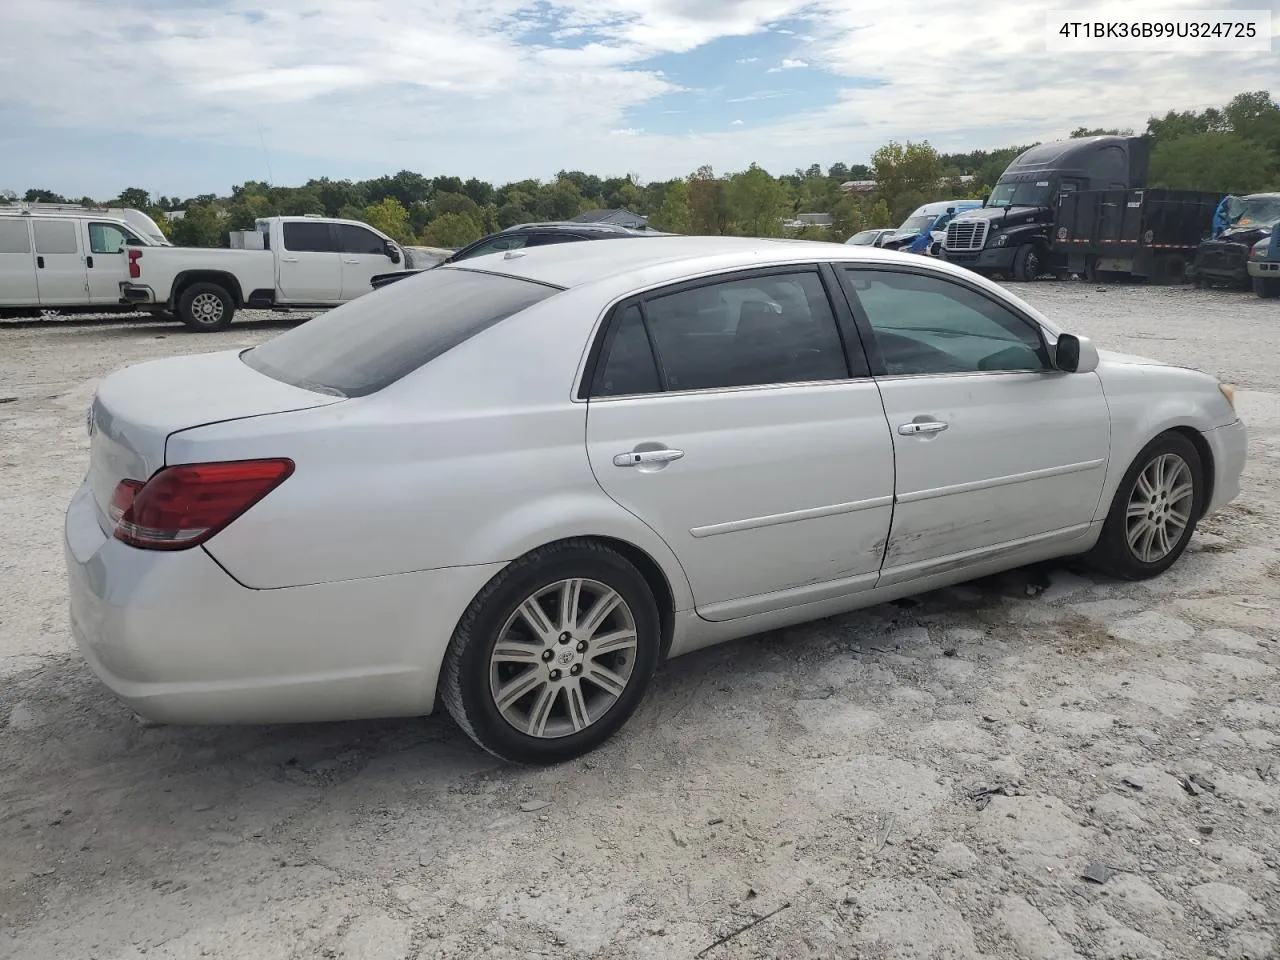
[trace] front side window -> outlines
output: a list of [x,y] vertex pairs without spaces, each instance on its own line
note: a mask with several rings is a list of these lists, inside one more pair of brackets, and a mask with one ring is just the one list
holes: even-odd
[[489,240],[481,242],[478,246],[460,255],[455,255],[457,260],[462,260],[499,252],[523,248],[528,242],[529,236],[526,232],[500,235]]
[[286,221],[283,226],[284,249],[295,252],[336,252],[328,222]]
[[666,381],[666,389],[676,391],[847,379],[849,372],[836,322],[819,275],[815,271],[764,275],[709,284],[644,301],[644,317]]
[[118,226],[105,223],[90,223],[88,227],[91,254],[117,254],[123,252],[130,236]]
[[383,239],[368,229],[349,224],[339,224],[338,229],[342,248],[342,252],[352,254],[370,254],[385,255],[386,249]]
[[845,270],[848,283],[873,332],[888,376],[986,372],[1042,371],[1050,368],[1046,349],[1037,330],[1023,318],[972,289],[948,279],[905,272],[850,268]]

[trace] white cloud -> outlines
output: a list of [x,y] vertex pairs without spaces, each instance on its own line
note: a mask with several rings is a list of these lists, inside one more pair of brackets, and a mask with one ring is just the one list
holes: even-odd
[[743,65],[758,62],[759,58],[757,57],[749,57],[745,58],[742,58],[735,60],[735,64]]
[[740,119],[736,119],[731,122],[731,125],[736,126],[743,125],[744,121]]
[[[607,174],[620,168],[615,135],[628,137],[625,164],[652,178],[683,174],[703,163],[730,170],[754,160],[773,168],[861,159],[889,138],[929,139],[942,149],[994,146],[1062,135],[1078,124],[1143,127],[1148,114],[1221,103],[1242,89],[1277,87],[1274,55],[1046,54],[1042,10],[993,0],[926,0],[873,10],[840,0],[281,0],[264,10],[265,0],[132,0],[111,4],[95,0],[13,1],[4,6],[6,46],[0,57],[0,141],[33,158],[29,140],[54,127],[84,143],[83,183],[47,184],[68,192],[97,191],[90,178],[130,165],[124,158],[90,158],[98,135],[127,131],[134,136],[259,149],[259,129],[270,151],[318,157],[312,175],[340,175],[354,167],[514,179],[576,168]],[[835,104],[810,106],[801,80],[787,101],[796,111],[772,122],[733,123],[717,132],[659,135],[635,111],[682,107],[654,101],[682,87],[646,63],[653,56],[685,53],[716,39],[762,34],[774,23],[808,17],[803,59],[787,58],[772,71],[810,69],[850,80]],[[1166,8],[1213,9],[1244,0],[1127,0],[1126,13]],[[787,93],[730,86],[698,97],[733,103],[778,99]],[[35,158],[16,170],[18,179],[34,183],[54,158]],[[914,65],[906,51],[935,50],[926,70]],[[226,189],[230,183],[183,184],[185,192]],[[1080,8],[1081,20],[1111,7]]]

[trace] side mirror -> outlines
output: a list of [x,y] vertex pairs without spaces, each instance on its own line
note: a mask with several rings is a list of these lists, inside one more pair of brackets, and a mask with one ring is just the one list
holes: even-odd
[[1096,370],[1099,362],[1097,347],[1087,338],[1065,333],[1059,335],[1055,349],[1055,366],[1060,370],[1070,373],[1090,373]]
[[400,251],[391,243],[385,243],[385,252],[387,256],[393,264],[399,264],[401,261]]

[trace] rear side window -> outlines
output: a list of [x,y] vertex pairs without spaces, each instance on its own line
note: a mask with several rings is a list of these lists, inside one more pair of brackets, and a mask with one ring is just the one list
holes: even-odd
[[75,254],[79,252],[77,237],[78,224],[74,221],[44,220],[33,220],[36,250],[37,254]]
[[0,254],[29,254],[31,250],[27,222],[20,220],[14,221],[0,221]]
[[448,268],[436,268],[378,289],[349,302],[242,354],[243,362],[263,374],[303,388],[350,397],[373,394],[492,325],[559,292],[556,287],[510,277]]
[[303,252],[337,252],[331,234],[329,224],[322,222],[293,221],[283,223],[284,248],[290,251]]
[[625,310],[617,322],[605,347],[605,357],[594,393],[597,397],[623,396],[660,392],[661,386],[655,360],[639,308],[633,304]]

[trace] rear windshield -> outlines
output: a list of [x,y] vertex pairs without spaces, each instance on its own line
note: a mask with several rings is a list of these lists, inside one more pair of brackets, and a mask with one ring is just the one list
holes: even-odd
[[429,270],[363,295],[242,354],[243,361],[258,372],[298,387],[349,397],[368,395],[385,387],[486,328],[555,294],[560,288],[506,276],[443,267]]

